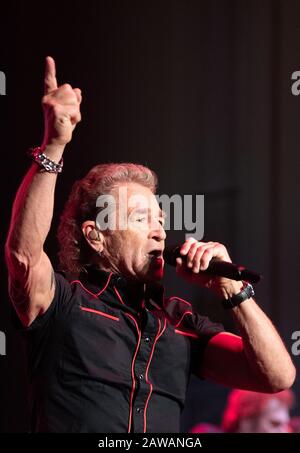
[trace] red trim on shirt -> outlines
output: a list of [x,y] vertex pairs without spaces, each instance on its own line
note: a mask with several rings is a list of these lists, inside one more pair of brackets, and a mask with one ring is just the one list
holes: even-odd
[[127,313],[124,313],[128,316],[133,320],[137,329],[138,335],[138,340],[135,352],[132,361],[131,369],[132,379],[132,387],[130,397],[130,405],[129,416],[128,429],[128,433],[130,433],[131,427],[132,413],[133,399],[136,383],[134,371],[135,362],[137,354],[139,349],[141,338],[141,332],[138,326],[137,322],[133,316]]
[[164,300],[166,300],[166,302],[170,302],[174,300],[178,300],[192,307],[192,304],[183,299],[180,298],[175,296],[173,296]]
[[119,318],[108,314],[100,311],[98,310],[93,309],[81,306],[80,305],[80,309],[83,311],[91,312],[114,320],[119,321]]
[[198,338],[200,337],[196,334],[188,332],[180,331],[182,330],[175,329],[175,331],[174,329],[175,333],[185,336],[191,337],[194,338]]
[[193,312],[192,312],[188,310],[186,311],[185,311],[179,321],[174,327],[178,327],[181,323],[184,317],[189,314],[193,315]]
[[125,304],[120,295],[118,291],[114,285],[114,289],[116,293],[118,298],[123,305],[125,305]]
[[164,332],[166,328],[166,318],[164,318],[164,326],[160,331],[161,325],[161,323],[159,318],[158,317],[159,326],[152,348],[147,365],[145,377],[146,381],[149,385],[150,387],[150,391],[147,398],[144,410],[144,433],[146,433],[147,427],[147,417],[146,415],[149,402],[153,390],[153,386],[151,382],[149,381],[148,376],[149,369],[150,365],[153,355],[156,344],[158,340],[162,335]]
[[98,298],[106,289],[108,285],[112,275],[112,271],[109,275],[105,285],[104,286],[98,293],[94,293],[88,290],[83,284],[80,280],[73,280],[70,284],[76,283],[80,284],[81,287],[89,294],[96,298]]
[[167,319],[168,318],[164,317],[164,326],[162,330],[157,339],[157,340],[161,337],[165,330],[167,325]]

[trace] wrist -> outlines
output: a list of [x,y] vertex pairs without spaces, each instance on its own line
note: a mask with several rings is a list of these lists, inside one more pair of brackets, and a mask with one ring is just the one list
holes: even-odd
[[219,290],[219,292],[224,299],[229,299],[237,294],[242,290],[243,286],[243,282],[241,281],[227,280],[229,281],[225,284],[220,285]]
[[[55,149],[51,154],[51,149],[47,147],[37,147],[29,149],[28,154],[36,164],[40,167],[39,172],[45,172],[58,174],[62,172],[63,166],[63,161],[62,154],[61,150]],[[52,159],[53,154],[56,160]]]
[[43,142],[43,145],[42,143],[41,148],[48,158],[54,161],[59,162],[61,159],[64,152],[65,146],[60,144],[50,143]]
[[246,300],[250,299],[255,295],[254,291],[253,286],[249,283],[245,281],[244,282],[240,282],[238,283],[242,283],[242,287],[240,291],[228,297],[228,293],[224,298],[222,304],[225,309],[233,309],[238,306],[243,302]]

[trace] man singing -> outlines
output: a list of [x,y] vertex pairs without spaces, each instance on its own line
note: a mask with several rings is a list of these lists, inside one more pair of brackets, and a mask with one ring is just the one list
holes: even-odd
[[[222,326],[197,313],[189,302],[176,297],[165,298],[161,284],[164,266],[163,253],[165,244],[164,215],[155,199],[156,176],[149,168],[131,163],[97,165],[81,180],[74,184],[62,216],[58,232],[61,272],[55,272],[43,247],[51,226],[57,175],[62,171],[64,150],[80,118],[81,91],[67,84],[57,87],[54,59],[46,57],[44,105],[45,131],[42,146],[31,151],[33,162],[16,195],[6,247],[10,297],[27,336],[30,373],[31,432],[138,432],[178,432],[180,416],[189,379],[191,373],[231,387],[269,393],[278,392],[291,386],[295,378],[295,369],[290,357],[272,323],[255,302],[249,284],[203,273],[212,259],[231,261],[225,246],[214,242],[199,242],[192,238],[182,243],[181,258],[177,258],[177,275],[192,283],[207,287],[219,294],[231,312],[239,328],[240,336],[224,332]],[[98,219],[104,208],[97,201],[102,196],[115,200],[112,211],[115,220],[108,229]]]

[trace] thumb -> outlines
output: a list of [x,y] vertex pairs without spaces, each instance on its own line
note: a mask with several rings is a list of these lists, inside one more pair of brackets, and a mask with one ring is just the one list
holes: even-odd
[[177,264],[180,268],[182,266],[183,262],[182,258],[178,257],[177,256],[176,261]]
[[183,270],[183,259],[179,257],[177,258],[176,259],[176,272],[179,272]]

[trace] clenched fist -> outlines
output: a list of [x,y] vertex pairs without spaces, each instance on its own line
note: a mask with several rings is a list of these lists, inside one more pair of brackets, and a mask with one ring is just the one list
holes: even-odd
[[57,82],[56,75],[55,60],[51,57],[47,57],[46,60],[44,86],[44,95],[42,99],[42,102],[44,114],[45,128],[43,146],[52,145],[64,146],[71,141],[73,131],[78,123],[81,119],[80,106],[82,98],[80,88],[75,88],[73,89],[71,85],[65,84],[58,87]]
[[238,293],[243,285],[241,282],[230,280],[224,277],[218,277],[209,275],[202,272],[208,268],[209,264],[212,259],[217,259],[222,261],[231,262],[231,260],[226,247],[222,244],[214,242],[200,242],[193,238],[190,238],[185,241],[180,250],[181,255],[186,256],[186,262],[180,257],[176,259],[177,264],[176,269],[177,274],[189,282],[194,283],[200,286],[210,288],[220,295],[226,298]]

